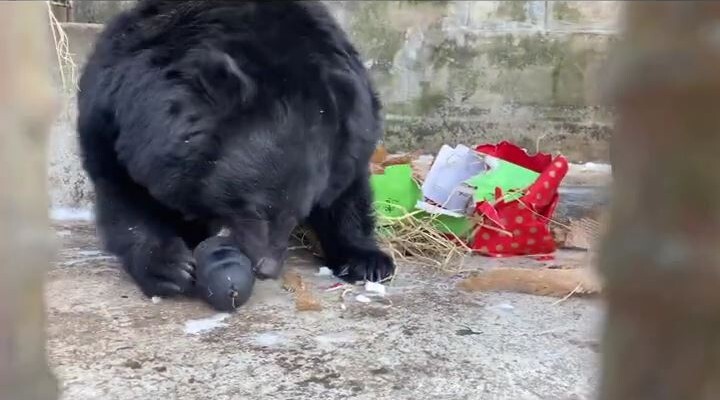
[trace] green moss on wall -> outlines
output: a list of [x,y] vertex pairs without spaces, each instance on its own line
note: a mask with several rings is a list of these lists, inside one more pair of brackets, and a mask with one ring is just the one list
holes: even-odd
[[441,43],[432,49],[431,62],[435,68],[449,67],[456,68],[471,65],[480,54],[480,49],[467,45],[460,46],[456,41],[449,39],[444,39]]
[[438,71],[446,68],[448,75],[446,100],[443,106],[452,101],[459,102],[464,102],[475,94],[479,86],[479,79],[483,76],[476,63],[481,55],[479,48],[475,47],[468,43],[461,45],[452,40],[445,39],[432,49],[430,60],[433,70]]
[[432,87],[431,82],[420,82],[421,89],[418,97],[410,101],[384,104],[384,109],[387,113],[399,115],[427,116],[431,115],[444,108],[450,100],[446,92]]
[[498,3],[496,14],[500,17],[508,19],[512,21],[523,22],[527,21],[527,1],[502,1]]
[[559,21],[575,22],[579,22],[582,18],[582,14],[579,10],[574,7],[567,1],[551,1],[552,11],[553,18]]
[[[591,41],[593,37],[577,36],[551,36],[542,34],[520,37],[508,34],[503,36],[491,39],[486,52],[488,61],[491,66],[499,70],[501,75],[506,72],[523,71],[532,68],[539,71],[546,71],[547,80],[550,86],[550,101],[557,105],[566,105],[581,104],[585,103],[586,74],[591,64],[600,60],[604,57],[604,50],[591,43],[583,43],[583,41]],[[492,90],[504,94],[504,87],[495,84]]]
[[359,48],[365,59],[374,60],[373,69],[383,73],[391,69],[394,56],[401,49],[405,39],[405,31],[397,30],[388,18],[388,8],[397,5],[390,1],[364,1],[358,3],[358,7],[353,14],[349,31],[350,35]]
[[[607,40],[596,35],[515,32],[511,30],[508,34],[457,31],[447,24],[462,23],[458,18],[442,19],[449,14],[447,1],[359,1],[347,3],[346,28],[366,60],[373,60],[371,72],[384,101],[384,108],[389,117],[387,125],[386,144],[394,150],[423,149],[433,152],[443,143],[494,141],[501,138],[534,147],[536,138],[549,132],[559,132],[543,140],[543,146],[556,145],[568,154],[576,153],[585,160],[599,155],[576,147],[588,140],[583,146],[595,147],[604,140],[605,124],[588,124],[584,115],[586,108],[585,89],[593,84],[586,76],[605,55]],[[527,23],[534,5],[527,1],[498,2],[492,19]],[[582,15],[573,2],[558,2],[552,6],[551,17],[564,21],[582,20]],[[543,116],[540,109],[562,109],[578,107],[555,118]],[[526,114],[516,115],[502,111],[511,104]],[[406,30],[413,35],[412,49],[406,49]],[[419,35],[422,31],[422,43],[415,42]],[[564,146],[565,142],[576,144]]]
[[444,7],[448,4],[448,0],[403,0],[405,1],[401,1],[401,3],[407,4],[412,6],[413,5],[427,5],[440,6]]
[[486,53],[488,61],[491,65],[501,68],[516,70],[521,70],[533,65],[547,64],[552,62],[562,56],[563,48],[562,44],[546,35],[538,34],[531,36],[523,36],[519,37],[512,34],[505,34],[507,35],[491,38]]
[[421,85],[421,93],[419,97],[415,102],[415,112],[419,115],[428,115],[442,108],[448,100],[447,95],[442,91],[432,88],[429,82],[423,82]]

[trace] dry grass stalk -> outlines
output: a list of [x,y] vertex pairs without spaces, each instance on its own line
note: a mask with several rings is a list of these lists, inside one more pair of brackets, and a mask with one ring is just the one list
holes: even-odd
[[417,172],[415,162],[420,157],[421,153],[419,151],[403,154],[389,154],[383,146],[381,146],[376,149],[371,158],[369,167],[372,174],[380,174],[384,173],[385,168],[390,166],[407,164],[411,164],[415,172]]
[[380,164],[384,161],[386,160],[389,155],[389,154],[386,148],[382,145],[381,145],[376,148],[376,149],[373,154],[370,162],[373,164]]
[[463,240],[455,240],[438,230],[439,222],[436,217],[425,218],[419,216],[420,212],[416,211],[397,218],[380,217],[378,237],[382,247],[389,252],[396,259],[401,259],[408,262],[418,262],[432,265],[441,270],[448,271],[458,271],[461,267],[463,258],[472,251]]
[[312,230],[307,228],[303,226],[299,226],[292,232],[292,237],[297,240],[300,246],[312,252],[315,256],[319,257],[323,257],[323,253],[322,248],[315,234]]
[[282,288],[289,292],[294,293],[301,290],[305,290],[305,285],[300,274],[295,271],[288,271],[283,274],[282,279]]
[[52,8],[52,1],[46,1],[49,22],[54,44],[57,61],[57,65],[63,89],[68,90],[76,90],[77,78],[77,66],[72,57],[69,47],[69,40],[61,24],[54,15]]
[[296,310],[301,312],[304,311],[322,311],[322,304],[305,284],[300,274],[294,271],[287,271],[282,278],[282,285],[284,289],[294,294]]
[[564,298],[574,295],[587,295],[601,293],[602,284],[592,268],[564,269],[536,269],[514,268],[497,268],[463,280],[458,284],[459,288],[468,291],[505,291],[553,297]]
[[[378,217],[378,238],[381,248],[389,253],[396,260],[400,259],[407,262],[429,264],[441,270],[450,271],[456,271],[460,269],[462,259],[472,251],[464,242],[450,238],[438,230],[436,225],[441,223],[434,218],[419,218],[419,211],[397,218]],[[293,233],[294,239],[298,241],[301,246],[307,249],[317,256],[322,258],[322,249],[316,237],[312,231],[303,227],[298,227]]]
[[310,291],[304,290],[306,291],[300,291],[295,293],[295,300],[296,310],[300,312],[307,311],[322,311],[323,307],[318,298],[313,295]]

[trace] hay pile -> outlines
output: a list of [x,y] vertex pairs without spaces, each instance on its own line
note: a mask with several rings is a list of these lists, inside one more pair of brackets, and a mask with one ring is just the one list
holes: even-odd
[[[437,230],[438,221],[433,218],[428,218],[426,213],[421,217],[422,212],[416,211],[397,218],[390,218],[382,216],[377,216],[377,235],[381,248],[386,251],[396,260],[400,259],[408,263],[419,263],[425,265],[430,265],[445,271],[456,271],[460,268],[461,260],[472,251],[464,242],[447,236]],[[423,157],[415,153],[395,155],[390,155],[383,147],[379,147],[373,156],[369,167],[372,173],[383,173],[385,168],[392,165],[411,164],[414,172],[414,178],[421,185],[432,163],[432,158]],[[300,246],[308,249],[318,256],[322,256],[322,249],[313,232],[305,227],[299,227],[294,231],[293,236]]]
[[[382,248],[392,255],[394,259],[401,259],[406,262],[421,263],[425,265],[431,265],[441,270],[456,271],[460,268],[463,257],[472,251],[463,241],[445,235],[437,229],[438,220],[420,211],[414,211],[401,217],[393,218],[382,216],[377,217],[377,229],[378,239]],[[372,173],[382,173],[387,166],[402,164],[411,164],[413,171],[413,176],[418,185],[422,185],[434,159],[422,157],[417,153],[390,155],[384,147],[380,145],[372,157],[370,167]]]
[[[381,248],[390,254],[395,260],[399,259],[411,263],[420,263],[433,266],[441,270],[455,272],[460,268],[461,260],[472,251],[466,244],[461,241],[450,238],[438,231],[436,227],[437,222],[432,219],[424,218],[419,218],[419,211],[397,218],[377,217],[377,235]],[[312,230],[302,226],[293,231],[293,238],[300,247],[307,249],[317,256],[322,257],[322,249],[317,238]]]
[[472,251],[464,242],[447,236],[438,230],[433,218],[420,218],[417,211],[398,218],[391,219],[382,217],[378,218],[378,239],[382,248],[390,253],[394,258],[409,262],[421,263],[425,265],[431,265],[441,270],[457,272],[461,267],[463,258]]

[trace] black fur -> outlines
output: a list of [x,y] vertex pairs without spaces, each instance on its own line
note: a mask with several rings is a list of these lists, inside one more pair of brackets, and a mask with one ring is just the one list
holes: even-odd
[[146,295],[170,295],[191,292],[194,280],[194,262],[191,249],[221,226],[229,226],[236,244],[252,261],[259,278],[278,278],[285,257],[290,233],[298,223],[307,222],[318,234],[330,268],[349,280],[381,280],[395,271],[391,259],[379,250],[375,240],[368,180],[368,161],[381,135],[380,105],[366,71],[354,47],[321,3],[312,1],[181,1],[147,0],[112,20],[101,35],[80,79],[78,130],[84,165],[95,187],[97,223],[107,249],[118,257]]

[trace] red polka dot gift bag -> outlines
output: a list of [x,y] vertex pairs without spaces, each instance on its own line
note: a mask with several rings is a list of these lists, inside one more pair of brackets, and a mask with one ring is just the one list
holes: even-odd
[[531,156],[524,150],[508,142],[503,142],[497,145],[481,145],[476,148],[477,152],[503,160],[539,173],[536,181],[524,190],[512,193],[502,193],[501,188],[495,188],[494,200],[484,200],[476,203],[474,219],[477,224],[470,242],[473,250],[480,254],[497,257],[518,256],[539,256],[551,254],[556,250],[555,242],[549,226],[549,221],[559,201],[558,187],[568,171],[568,161],[564,156],[558,156],[553,159],[551,155],[540,153]]

